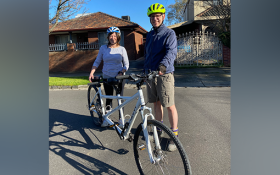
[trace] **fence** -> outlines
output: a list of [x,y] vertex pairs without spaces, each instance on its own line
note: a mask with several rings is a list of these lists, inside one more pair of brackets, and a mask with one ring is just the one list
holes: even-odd
[[222,49],[222,44],[218,37],[213,33],[205,33],[199,32],[193,33],[195,32],[190,32],[185,34],[179,35],[177,40],[178,44],[177,43],[178,47],[177,56],[175,60],[175,65],[178,66],[203,66],[208,65],[206,66],[217,65],[222,64],[223,60]]
[[[99,49],[101,44],[97,43],[93,43],[84,42],[80,43],[77,43],[73,46],[75,46],[74,50],[81,50],[96,49],[98,50]],[[61,43],[59,44],[51,44],[49,45],[49,49],[50,53],[52,51],[66,51],[67,49],[67,43]]]
[[76,48],[74,49],[79,50],[84,50],[93,49],[97,49],[97,51],[100,47],[100,44],[98,43],[93,43],[83,42],[81,43],[76,43]]
[[62,43],[60,44],[50,44],[49,47],[49,51],[62,51],[67,50],[67,43]]

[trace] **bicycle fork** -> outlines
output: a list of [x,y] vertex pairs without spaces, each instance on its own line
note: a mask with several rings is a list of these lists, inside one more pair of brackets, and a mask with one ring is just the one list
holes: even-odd
[[[147,123],[148,117],[149,117],[154,120],[155,119],[153,115],[152,116],[152,112],[151,108],[149,108],[145,106],[143,106],[140,110],[143,122],[142,124],[142,128],[146,143],[149,157],[152,164],[154,164],[160,160],[159,158],[153,157],[153,155],[151,145],[149,138],[149,135],[147,127]],[[156,126],[153,126],[153,135],[157,151],[161,149],[160,145],[157,131]],[[144,111],[146,109],[150,112],[144,115]]]

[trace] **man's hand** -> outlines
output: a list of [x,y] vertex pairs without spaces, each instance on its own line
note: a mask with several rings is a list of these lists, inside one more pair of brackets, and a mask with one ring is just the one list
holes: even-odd
[[166,67],[162,64],[160,64],[158,68],[159,73],[157,74],[162,75],[166,73]]
[[158,75],[165,75],[160,71],[159,70]]

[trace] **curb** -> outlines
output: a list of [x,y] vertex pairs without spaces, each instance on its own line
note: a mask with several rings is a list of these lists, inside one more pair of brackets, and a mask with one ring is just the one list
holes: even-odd
[[[76,86],[49,86],[49,90],[83,90],[88,89],[88,85],[80,85]],[[135,84],[125,84],[124,89],[135,89],[137,88]],[[144,89],[147,87],[143,86],[142,89]],[[103,85],[102,88],[103,90]]]
[[[88,85],[80,85],[76,86],[49,86],[49,90],[86,90],[88,89]],[[174,87],[177,88],[222,88],[227,87],[225,88],[229,88],[232,86],[188,86],[184,87]],[[138,88],[134,85],[136,84],[126,84],[124,87],[124,89],[136,89]],[[146,86],[143,86],[142,89],[146,89]],[[103,85],[102,88],[103,90]]]

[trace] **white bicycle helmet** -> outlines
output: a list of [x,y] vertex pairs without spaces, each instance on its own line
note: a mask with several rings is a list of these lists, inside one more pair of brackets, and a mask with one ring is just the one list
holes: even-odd
[[120,34],[121,35],[120,29],[117,27],[111,27],[107,29],[107,35],[112,32],[115,32]]

